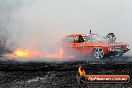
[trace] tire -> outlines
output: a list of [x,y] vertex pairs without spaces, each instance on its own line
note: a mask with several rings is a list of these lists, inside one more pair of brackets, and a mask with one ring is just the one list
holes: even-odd
[[96,59],[102,59],[104,57],[104,53],[102,49],[100,48],[95,48],[93,51],[93,58]]
[[118,58],[122,57],[123,53],[124,52],[117,52],[118,53],[114,56],[117,58]]

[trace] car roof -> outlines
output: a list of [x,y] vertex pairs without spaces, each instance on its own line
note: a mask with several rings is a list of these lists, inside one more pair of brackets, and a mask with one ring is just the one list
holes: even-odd
[[89,34],[71,34],[67,36],[81,36],[79,35],[84,36],[92,35],[96,35],[98,34],[93,34],[87,33]]

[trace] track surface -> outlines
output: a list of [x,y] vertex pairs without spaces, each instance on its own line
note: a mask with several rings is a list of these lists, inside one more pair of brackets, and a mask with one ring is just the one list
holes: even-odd
[[131,57],[124,57],[120,59],[107,59],[99,61],[79,61],[69,62],[69,61],[61,63],[55,62],[43,62],[45,61],[39,62],[19,62],[8,60],[2,60],[5,58],[1,57],[0,68],[0,88],[132,88],[132,80],[130,83],[124,84],[93,84],[79,85],[77,82],[76,74],[78,73],[78,66],[81,65],[82,65],[84,69],[85,69],[87,74],[126,74],[130,75],[131,78],[132,76],[132,66]]

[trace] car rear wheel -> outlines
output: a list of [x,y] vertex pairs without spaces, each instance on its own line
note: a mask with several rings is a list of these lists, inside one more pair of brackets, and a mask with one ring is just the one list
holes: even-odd
[[104,53],[102,49],[100,48],[95,48],[93,51],[93,58],[98,59],[102,59],[104,57]]

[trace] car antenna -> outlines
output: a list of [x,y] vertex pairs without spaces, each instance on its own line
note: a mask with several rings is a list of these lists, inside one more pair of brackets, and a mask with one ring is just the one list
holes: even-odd
[[91,35],[91,31],[90,29],[90,33]]

